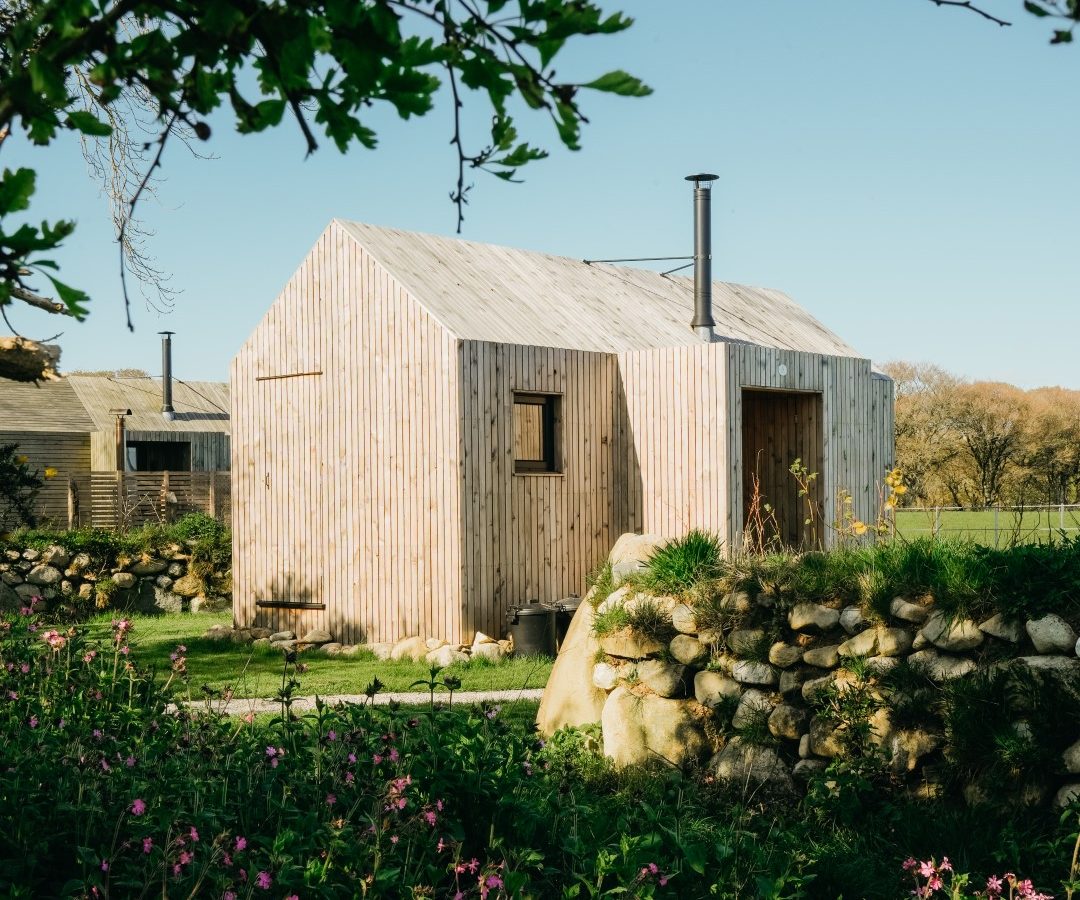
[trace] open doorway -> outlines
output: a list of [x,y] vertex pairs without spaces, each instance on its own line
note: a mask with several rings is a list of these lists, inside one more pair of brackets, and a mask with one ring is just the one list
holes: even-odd
[[[822,421],[822,394],[813,392],[793,392],[744,388],[742,396],[742,449],[743,515],[744,529],[751,525],[750,516],[756,481],[762,502],[771,508],[763,514],[766,541],[777,538],[787,547],[805,547],[822,546],[824,539],[822,513],[824,466]],[[796,460],[800,460],[805,472],[817,476],[809,481],[809,496],[800,496],[800,484],[790,469]],[[809,511],[808,500],[813,506],[813,516]]]

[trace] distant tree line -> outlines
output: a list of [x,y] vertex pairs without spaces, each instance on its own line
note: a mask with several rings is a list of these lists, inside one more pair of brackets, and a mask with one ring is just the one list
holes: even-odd
[[983,508],[998,505],[1032,505],[1080,502],[1080,391],[1054,387],[1025,390],[1006,383],[963,380],[934,365],[892,361],[883,368],[894,379],[896,391],[896,455],[908,489],[904,497],[906,505],[957,506]]

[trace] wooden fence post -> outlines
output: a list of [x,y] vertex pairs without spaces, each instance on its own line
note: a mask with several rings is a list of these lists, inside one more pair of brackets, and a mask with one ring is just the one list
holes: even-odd
[[211,518],[217,519],[217,509],[216,472],[210,472],[208,475],[209,482],[208,493],[208,498],[209,514]]
[[69,478],[67,486],[67,506],[68,530],[75,529],[78,519],[78,503],[77,488],[74,479]]

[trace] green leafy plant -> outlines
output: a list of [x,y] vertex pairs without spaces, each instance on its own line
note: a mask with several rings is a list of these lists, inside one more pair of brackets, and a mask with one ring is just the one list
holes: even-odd
[[655,593],[677,595],[688,591],[696,585],[719,576],[723,570],[723,544],[718,537],[707,532],[695,529],[657,549],[648,560],[646,571],[640,575],[640,583]]
[[0,534],[20,525],[33,525],[35,521],[33,510],[33,503],[44,484],[44,479],[29,467],[27,458],[18,453],[18,445],[14,443],[0,444]]

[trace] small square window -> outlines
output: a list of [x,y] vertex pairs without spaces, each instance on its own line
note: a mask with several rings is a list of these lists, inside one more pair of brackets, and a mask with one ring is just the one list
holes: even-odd
[[558,444],[559,414],[559,402],[561,398],[557,395],[521,393],[515,392],[513,411],[514,474],[559,473]]

